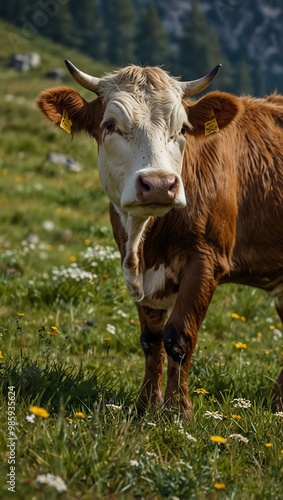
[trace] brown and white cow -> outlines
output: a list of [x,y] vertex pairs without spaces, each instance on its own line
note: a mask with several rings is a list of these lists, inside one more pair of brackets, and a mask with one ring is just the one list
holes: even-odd
[[[217,285],[226,282],[240,283],[264,289],[274,298],[278,314],[283,322],[283,97],[275,94],[263,99],[240,97],[217,91],[209,93],[197,101],[183,100],[205,89],[219,71],[218,66],[208,75],[192,82],[180,82],[159,68],[130,66],[99,79],[85,74],[67,61],[67,67],[79,84],[95,93],[98,97],[89,103],[74,90],[65,86],[46,90],[39,96],[38,105],[49,119],[72,134],[84,130],[96,139],[99,148],[98,165],[102,187],[110,200],[110,214],[115,238],[121,253],[125,280],[137,306],[141,325],[141,343],[146,359],[146,369],[137,407],[144,408],[151,404],[165,404],[189,417],[192,409],[188,394],[187,381],[191,358],[197,341],[197,334]],[[282,402],[283,388],[283,369],[274,387],[278,408]],[[163,365],[167,353],[168,360],[167,389],[162,397]]]

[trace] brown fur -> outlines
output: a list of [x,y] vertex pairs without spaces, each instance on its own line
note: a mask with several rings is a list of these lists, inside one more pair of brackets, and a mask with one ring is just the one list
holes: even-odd
[[48,118],[51,122],[60,127],[60,125],[64,109],[66,110],[72,122],[71,131],[72,134],[83,131],[87,131],[91,136],[95,137],[99,143],[101,139],[101,133],[100,126],[103,115],[103,106],[100,98],[94,99],[93,101],[89,102],[82,98],[79,93],[73,89],[66,87],[58,87],[46,90],[41,93],[37,100],[37,104],[41,110]]
[[[235,282],[258,287],[272,292],[283,280],[283,97],[275,94],[264,99],[245,97],[239,98],[222,92],[211,92],[198,101],[183,103],[192,127],[188,132],[182,174],[187,200],[187,208],[176,209],[159,219],[152,218],[140,247],[140,258],[143,270],[163,264],[168,267],[177,260],[179,268],[178,285],[168,282],[164,293],[171,293],[173,288],[178,288],[178,297],[169,321],[165,312],[137,304],[142,332],[141,342],[146,356],[146,373],[138,404],[143,409],[149,402],[158,404],[162,402],[161,390],[165,349],[168,356],[168,381],[164,402],[171,407],[177,407],[186,417],[190,417],[191,407],[187,387],[187,378],[199,328],[204,318],[216,287],[223,282]],[[99,126],[104,111],[100,99],[88,103],[73,90],[61,88],[47,91],[41,95],[38,102],[40,107],[52,122],[59,124],[63,109],[67,109],[74,124],[73,133],[85,129],[99,140]],[[111,205],[110,212],[114,235],[123,259],[125,255],[125,243],[127,236],[115,209]],[[204,123],[216,117],[221,132],[204,137]],[[278,407],[283,396],[283,370],[275,391]],[[277,301],[277,310],[283,322],[283,297]],[[156,83],[154,78],[151,83],[153,87]]]

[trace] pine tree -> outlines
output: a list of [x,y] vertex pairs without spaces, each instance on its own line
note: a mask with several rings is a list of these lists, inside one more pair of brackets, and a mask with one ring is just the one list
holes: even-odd
[[236,92],[239,94],[253,94],[253,86],[250,71],[245,56],[241,56],[238,66],[236,81]]
[[211,27],[208,31],[206,42],[207,46],[207,55],[208,71],[212,70],[216,65],[220,63],[223,67],[217,77],[211,85],[210,90],[216,88],[227,91],[232,91],[233,87],[232,72],[231,66],[227,58],[224,53],[221,49],[218,36],[215,28]]
[[53,17],[49,17],[48,23],[42,29],[41,34],[42,34],[51,38],[55,41],[66,45],[74,47],[78,46],[78,40],[74,28],[73,18],[68,4],[59,4],[58,12]]
[[201,13],[198,0],[193,0],[192,8],[188,15],[187,19],[184,25],[183,35],[180,41],[178,58],[179,72],[183,79],[194,79],[199,77],[208,71],[209,71],[209,51],[207,34],[208,36],[208,30],[205,17]]
[[152,0],[147,8],[143,9],[140,13],[136,39],[136,57],[139,63],[144,64],[168,66],[170,58],[170,49],[167,34],[163,26],[157,11],[154,0]]
[[107,33],[108,46],[107,51],[108,60],[114,64],[121,66],[127,64],[132,63],[134,58],[134,45],[135,23],[135,18],[133,6],[131,0],[116,0],[115,2],[111,0],[104,0],[102,3],[102,9],[104,17],[104,22]]
[[254,85],[255,95],[262,97],[266,94],[266,84],[262,67],[259,65],[258,65],[255,72],[254,81]]
[[76,35],[79,41],[79,48],[83,51],[97,59],[102,60],[106,59],[106,55],[107,43],[100,9],[97,4],[96,0],[80,0],[80,2],[74,1],[70,4],[72,16],[73,16]]
[[[32,14],[35,10],[36,6],[35,0],[20,0],[22,1],[16,0],[2,0],[0,7],[0,16],[10,22],[18,25],[22,25],[22,18],[28,14]],[[31,19],[28,20],[31,22]]]

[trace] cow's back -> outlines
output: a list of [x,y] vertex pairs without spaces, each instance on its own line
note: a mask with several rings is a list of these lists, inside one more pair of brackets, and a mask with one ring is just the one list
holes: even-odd
[[[238,210],[235,245],[232,258],[232,265],[229,275],[224,278],[230,281],[238,281],[270,290],[282,280],[283,274],[283,97],[275,94],[265,99],[256,99],[248,97],[241,98],[246,110],[234,128],[233,145],[234,151],[230,153],[235,155],[237,174],[237,200]],[[229,141],[229,130],[226,135]]]

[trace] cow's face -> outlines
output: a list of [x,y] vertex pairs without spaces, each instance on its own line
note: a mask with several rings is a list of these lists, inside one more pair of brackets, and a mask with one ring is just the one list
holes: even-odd
[[183,104],[182,97],[202,91],[210,83],[220,68],[218,67],[201,79],[193,82],[179,82],[159,68],[146,68],[131,66],[101,79],[94,78],[81,72],[69,62],[68,67],[75,78],[81,85],[94,91],[99,97],[88,103],[73,89],[62,87],[44,91],[38,99],[39,106],[52,122],[62,126],[62,117],[69,121],[71,134],[84,129],[98,141],[99,153],[98,167],[102,186],[109,198],[123,217],[130,215],[142,221],[150,216],[161,216],[173,208],[181,208],[187,205],[181,175],[186,133],[197,136],[204,135],[204,123],[217,116],[220,129],[234,119],[236,106],[231,96],[212,93],[210,97],[206,96],[195,104]]
[[109,198],[120,212],[134,215],[143,218],[153,215],[162,215],[174,207],[180,208],[186,206],[186,201],[181,176],[183,154],[186,140],[185,135],[188,126],[186,113],[181,103],[180,97],[170,90],[165,90],[153,95],[144,95],[137,99],[135,95],[124,91],[114,92],[107,102],[100,127],[102,132],[101,141],[99,145],[98,167],[102,187]]

